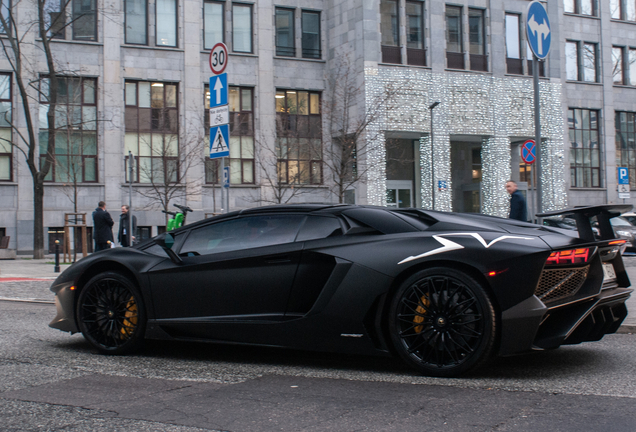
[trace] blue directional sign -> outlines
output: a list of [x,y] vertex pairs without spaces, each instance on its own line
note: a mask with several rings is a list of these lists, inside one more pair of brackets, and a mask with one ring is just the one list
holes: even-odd
[[224,124],[226,125],[222,125],[210,128],[210,159],[225,157],[229,157],[229,124]]
[[547,13],[544,6],[538,1],[534,1],[528,6],[527,17],[527,22],[526,29],[528,42],[535,56],[540,59],[545,59],[549,53],[551,42],[551,28]]
[[229,166],[225,166],[223,170],[223,187],[225,188],[229,188],[230,186],[230,168]]
[[618,175],[618,184],[621,185],[628,185],[629,183],[629,177],[628,168],[624,167],[617,167]]
[[224,74],[217,75],[210,78],[209,91],[210,89],[210,108],[212,108],[228,104],[228,92],[227,77],[227,73],[222,73]]

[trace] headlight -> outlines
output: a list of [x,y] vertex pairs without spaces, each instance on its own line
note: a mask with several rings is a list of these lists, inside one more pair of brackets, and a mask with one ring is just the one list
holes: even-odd
[[633,237],[632,233],[628,231],[618,230],[617,229],[616,234],[621,236],[626,237],[632,238]]

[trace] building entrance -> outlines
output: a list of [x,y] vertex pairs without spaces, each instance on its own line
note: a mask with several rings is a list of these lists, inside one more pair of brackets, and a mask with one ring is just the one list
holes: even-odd
[[476,141],[457,141],[451,140],[451,177],[453,188],[452,208],[454,212],[476,213],[480,213],[482,208],[481,182],[482,178],[481,143],[480,137]]
[[386,206],[391,207],[400,208],[417,207],[417,198],[414,192],[416,166],[415,161],[416,146],[419,146],[419,141],[408,139],[389,138],[386,142],[387,163],[386,168],[387,177]]

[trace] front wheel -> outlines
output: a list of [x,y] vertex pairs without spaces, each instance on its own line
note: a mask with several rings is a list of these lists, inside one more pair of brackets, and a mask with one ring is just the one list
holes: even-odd
[[388,322],[391,340],[399,355],[409,364],[428,376],[450,377],[459,375],[477,367],[487,360],[493,349],[496,330],[495,312],[490,298],[481,285],[471,277],[463,273],[445,268],[431,268],[417,273],[406,280],[397,291],[391,303]]
[[127,277],[115,272],[104,272],[93,277],[85,286],[80,293],[77,305],[77,316],[79,328],[87,341],[101,352],[105,354],[126,354],[138,349],[143,341],[146,321],[145,307],[141,295],[133,283]]

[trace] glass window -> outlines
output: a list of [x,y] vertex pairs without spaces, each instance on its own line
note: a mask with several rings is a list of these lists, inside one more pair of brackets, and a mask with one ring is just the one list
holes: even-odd
[[61,0],[45,0],[43,7],[44,9],[44,14],[45,28],[49,37],[63,39],[65,38],[66,18],[65,10],[66,2]]
[[625,0],[623,4],[624,4],[625,7],[624,18],[625,19],[629,21],[636,21],[636,1],[632,0]]
[[610,0],[610,10],[611,18],[616,19],[621,19],[621,0]]
[[573,41],[566,41],[565,51],[566,63],[566,76],[567,80],[578,81],[579,79],[578,52],[578,43]]
[[416,49],[424,49],[423,13],[423,2],[419,2],[407,1],[406,4],[407,48]]
[[79,40],[96,41],[96,29],[97,25],[96,18],[96,0],[73,0],[72,6],[73,10],[73,39]]
[[627,68],[629,75],[629,80],[625,80],[628,81],[630,85],[636,85],[636,49],[632,48],[631,47],[628,51],[628,61],[629,63]]
[[616,84],[624,84],[623,67],[623,47],[612,47],[612,66],[613,82]]
[[224,20],[223,18],[224,4],[219,2],[212,2],[208,1],[204,3],[204,49],[212,49],[216,43],[224,41]]
[[232,11],[233,33],[233,52],[241,52],[252,53],[252,19],[251,6],[242,4],[232,4]]
[[506,14],[505,20],[506,30],[506,50],[507,58],[517,59],[521,59],[521,52],[519,25],[519,15],[515,14]]
[[320,93],[294,90],[277,90],[275,98],[276,104],[277,135],[276,150],[278,161],[278,181],[282,184],[322,184],[322,134],[320,108]]
[[320,12],[302,11],[302,54],[303,58],[310,58],[317,59],[321,58],[321,48],[320,25]]
[[339,220],[333,217],[308,216],[301,228],[299,235],[298,233],[297,241],[304,241],[320,239],[342,235],[342,230]]
[[462,34],[461,7],[451,6],[446,6],[446,33],[447,51],[452,52],[459,53],[463,52]]
[[380,12],[382,45],[391,46],[399,46],[399,35],[398,30],[399,26],[398,13],[398,4],[396,0],[380,0]]
[[11,123],[12,117],[11,94],[11,74],[0,74],[0,181],[12,181],[12,134]]
[[579,0],[580,2],[580,14],[587,15],[595,15],[594,6],[594,1],[596,0]]
[[145,45],[148,43],[147,38],[147,0],[125,0],[125,42],[128,44],[138,44]]
[[479,9],[469,9],[469,32],[470,54],[483,55],[485,54],[484,25],[484,11]]
[[177,47],[177,0],[156,0],[156,46],[168,46]]
[[[231,184],[255,184],[255,165],[254,134],[253,122],[254,118],[252,109],[253,103],[253,89],[245,87],[232,87],[228,89],[230,132],[230,156],[229,160]],[[205,85],[205,91],[206,95],[205,100],[205,146],[204,151],[206,155],[205,169],[206,184],[217,184],[220,180],[220,166],[219,159],[209,159],[209,86]]]
[[[176,100],[178,88],[176,84],[156,82],[127,81],[125,88],[126,103],[125,116],[125,134],[124,157],[130,152],[137,157],[133,181],[142,183],[157,184],[175,183],[179,181],[179,140],[178,111]],[[128,182],[128,170],[125,177]]]
[[575,13],[575,0],[564,0],[564,11],[567,13]]
[[294,11],[291,9],[276,8],[275,19],[276,56],[288,56],[292,57],[295,56],[294,17]]
[[582,60],[583,72],[583,80],[587,82],[596,82],[597,80],[596,50],[596,44],[588,43],[584,43],[583,46]]
[[601,187],[601,180],[599,132],[599,112],[595,110],[577,109],[568,109],[568,117],[570,148],[570,165],[571,187]]
[[[54,163],[46,178],[47,181],[67,183],[97,182],[97,130],[96,80],[91,78],[64,77],[60,76],[58,80],[58,103],[54,107],[49,104],[47,95],[48,89],[48,79],[42,79],[40,91],[45,94],[40,97],[40,129],[39,134],[40,156],[40,163],[44,164],[49,147],[49,138],[55,142],[52,151]],[[53,128],[49,128],[47,115],[52,108],[55,112],[55,123]]]
[[[12,1],[10,0],[0,0],[0,6],[2,14],[2,15],[5,19],[5,22],[7,22],[10,28],[11,25],[8,19],[7,19],[10,15],[11,10],[12,6]],[[6,31],[4,27],[0,21],[0,34],[6,34]]]
[[195,229],[189,234],[180,251],[180,255],[185,256],[189,253],[194,253],[202,255],[276,245],[294,242],[301,224],[306,216],[290,214],[291,215],[274,215],[252,216],[218,222]]
[[615,114],[616,139],[615,137],[616,155],[616,166],[628,168],[629,172],[630,185],[632,189],[636,188],[636,117],[635,113],[629,112],[617,112]]

